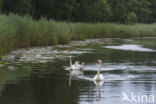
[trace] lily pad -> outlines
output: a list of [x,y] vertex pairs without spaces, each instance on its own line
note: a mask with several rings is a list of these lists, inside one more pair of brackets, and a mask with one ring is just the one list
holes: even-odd
[[0,64],[4,64],[4,62],[0,61]]

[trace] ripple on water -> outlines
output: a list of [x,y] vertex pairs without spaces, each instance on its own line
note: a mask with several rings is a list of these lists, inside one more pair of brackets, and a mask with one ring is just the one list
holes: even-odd
[[[139,78],[141,76],[139,75],[125,75],[127,74],[123,75],[109,74],[103,74],[104,76],[104,82],[102,83],[109,81],[123,81],[132,80],[136,78]],[[77,76],[76,78],[80,80],[94,81],[93,78],[93,76],[84,75],[83,77]],[[100,85],[102,85],[101,83]]]
[[[156,70],[156,67],[154,66],[150,66],[140,65],[136,65],[125,63],[114,64],[110,63],[105,63],[101,69],[101,71],[106,71],[121,70],[131,70],[144,71],[149,70],[147,71],[152,70]],[[90,65],[86,65],[84,69],[86,71],[97,71],[98,67],[96,64],[92,64]]]
[[[105,81],[123,81],[132,80],[137,78],[141,78],[142,76],[141,72],[145,73],[148,72],[148,74],[151,70],[152,73],[154,73],[152,72],[156,70],[156,67],[155,66],[151,66],[135,65],[127,63],[114,64],[110,63],[105,63],[103,67],[101,69],[101,74],[103,74],[105,79]],[[81,80],[93,81],[94,74],[95,75],[96,75],[98,67],[96,64],[90,64],[92,65],[87,65],[84,67],[84,71],[88,74],[84,74],[84,76],[77,76],[76,79]],[[122,73],[118,73],[115,71],[122,71]],[[65,70],[68,70],[69,68],[70,67],[66,67]],[[150,74],[150,76],[154,75],[154,74]],[[92,72],[93,73],[88,73],[88,72]],[[133,72],[134,70],[134,74]],[[146,75],[148,75],[147,73]]]
[[156,50],[151,49],[147,48],[143,48],[142,45],[130,44],[121,44],[123,45],[115,46],[104,46],[104,48],[107,48],[121,50],[130,51],[134,51],[147,52],[156,52]]

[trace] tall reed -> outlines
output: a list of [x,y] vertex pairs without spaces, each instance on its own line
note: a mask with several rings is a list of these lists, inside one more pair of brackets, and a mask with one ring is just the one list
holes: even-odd
[[43,18],[37,21],[33,20],[30,16],[20,16],[13,14],[6,15],[0,14],[0,56],[1,56],[15,49],[20,48],[35,46],[44,46],[49,45],[64,44],[68,43],[72,40],[82,40],[90,38],[124,38],[133,37],[156,36],[156,24],[145,24],[125,25],[120,24],[104,23],[98,23],[94,24],[88,23],[79,23],[61,22],[57,22],[53,20],[47,20]]

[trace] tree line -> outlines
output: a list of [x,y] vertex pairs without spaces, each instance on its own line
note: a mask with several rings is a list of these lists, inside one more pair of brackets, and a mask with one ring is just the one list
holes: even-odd
[[98,22],[105,22],[120,23],[124,24],[143,23],[151,23],[156,22],[156,0],[0,0],[0,12],[6,14],[13,13],[21,15],[29,15],[33,17],[33,19],[37,20],[43,17],[48,18],[46,19],[51,19],[59,21],[83,22],[93,22],[91,23]]

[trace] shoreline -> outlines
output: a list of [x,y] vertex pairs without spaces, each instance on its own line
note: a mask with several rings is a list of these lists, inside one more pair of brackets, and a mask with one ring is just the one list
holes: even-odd
[[[66,44],[60,44],[52,46],[40,46],[25,48],[17,49],[4,56],[2,56],[2,61],[20,62],[24,62],[43,63],[50,61],[57,58],[65,58],[71,55],[77,55],[85,53],[89,53],[93,51],[91,50],[93,49],[85,47],[86,46],[90,44],[94,45],[98,45],[109,44],[116,40],[121,40],[127,42],[135,41],[132,39],[138,39],[138,37],[132,37],[130,38],[112,38],[94,39],[89,39],[78,41],[71,41],[70,43]],[[140,39],[147,39],[146,37],[140,37]],[[153,37],[149,38],[148,36],[148,40],[149,39],[153,39]],[[86,48],[80,48],[80,49],[77,47],[84,47]],[[154,38],[156,38],[155,36]]]

